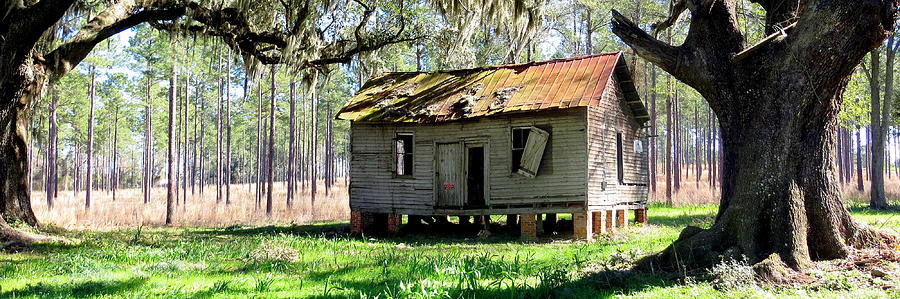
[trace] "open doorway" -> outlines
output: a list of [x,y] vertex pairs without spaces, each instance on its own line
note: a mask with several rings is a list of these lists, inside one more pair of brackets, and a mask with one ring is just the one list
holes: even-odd
[[465,206],[468,208],[485,207],[485,155],[484,146],[477,145],[479,146],[471,146],[467,147],[467,175],[466,202]]

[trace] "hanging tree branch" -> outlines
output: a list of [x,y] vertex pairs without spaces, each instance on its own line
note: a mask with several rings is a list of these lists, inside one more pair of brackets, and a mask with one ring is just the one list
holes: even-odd
[[145,22],[167,20],[175,20],[184,14],[184,7],[162,8],[139,8],[134,1],[121,1],[109,7],[83,26],[74,37],[45,56],[46,64],[51,72],[52,80],[56,80],[68,72],[87,56],[94,47],[100,42],[122,31]]
[[[250,18],[235,7],[208,7],[192,1],[146,1],[122,0],[113,3],[82,27],[76,35],[43,57],[54,81],[69,71],[85,58],[98,43],[120,32],[146,22],[160,30],[189,32],[221,38],[228,46],[254,58],[265,64],[294,63],[302,67],[321,67],[328,64],[347,63],[357,54],[375,50],[393,44],[413,41],[424,37],[409,34],[406,30],[406,18],[401,16],[394,30],[387,29],[365,35],[365,28],[374,12],[370,7],[365,10],[350,39],[339,39],[325,43],[307,42],[290,42],[296,39],[302,39],[303,26],[315,23],[310,3],[301,1],[296,10],[285,7],[292,15],[290,30],[257,30],[252,24]],[[320,39],[323,32],[316,31]],[[38,10],[37,5],[29,9]],[[46,0],[39,3],[53,1]]]

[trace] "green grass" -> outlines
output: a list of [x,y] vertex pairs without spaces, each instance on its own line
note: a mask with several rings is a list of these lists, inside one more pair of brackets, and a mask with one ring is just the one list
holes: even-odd
[[[852,279],[860,273],[827,273],[837,283],[823,286],[772,289],[758,286],[718,289],[708,282],[646,274],[630,274],[624,271],[635,257],[664,249],[686,225],[709,226],[717,209],[713,206],[666,207],[655,206],[650,209],[650,225],[633,227],[624,232],[590,243],[563,240],[536,244],[519,244],[514,232],[499,232],[487,240],[459,236],[409,235],[392,238],[354,238],[339,233],[347,223],[330,223],[302,226],[288,226],[128,230],[105,232],[59,231],[60,235],[80,241],[72,245],[45,245],[18,254],[0,254],[0,297],[28,298],[87,297],[155,297],[159,298],[282,297],[343,298],[351,297],[452,298],[489,298],[598,297],[621,296],[649,298],[668,297],[807,297],[898,297],[900,293],[892,289],[855,286]],[[900,229],[900,213],[876,212],[854,207],[856,218],[885,228]]]

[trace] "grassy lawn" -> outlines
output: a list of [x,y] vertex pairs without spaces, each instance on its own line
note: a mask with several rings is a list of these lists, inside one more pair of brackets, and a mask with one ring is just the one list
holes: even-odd
[[[714,206],[693,206],[673,208],[655,206],[650,209],[650,226],[636,226],[593,243],[558,241],[530,244],[519,243],[514,232],[499,232],[487,240],[457,236],[409,235],[392,238],[352,238],[336,232],[344,229],[347,223],[332,223],[302,226],[154,229],[103,232],[60,231],[59,234],[80,241],[73,245],[58,245],[39,247],[27,252],[0,255],[0,297],[250,297],[299,297],[332,298],[362,297],[449,298],[638,297],[817,297],[900,297],[898,278],[891,274],[881,279],[858,271],[827,271],[811,270],[809,274],[826,283],[774,289],[740,281],[742,266],[727,268],[739,279],[727,287],[698,278],[677,279],[651,274],[631,274],[624,271],[636,256],[661,250],[687,225],[709,226],[716,210]],[[900,212],[874,212],[854,207],[856,218],[886,229],[900,229]],[[898,270],[897,264],[885,264],[885,269]]]

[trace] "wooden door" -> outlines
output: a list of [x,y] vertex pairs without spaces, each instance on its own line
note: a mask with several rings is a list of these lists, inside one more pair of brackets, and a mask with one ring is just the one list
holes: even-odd
[[465,178],[463,170],[463,161],[462,148],[460,143],[437,143],[436,160],[436,173],[435,177],[436,191],[436,206],[441,207],[462,207],[465,199],[464,186]]

